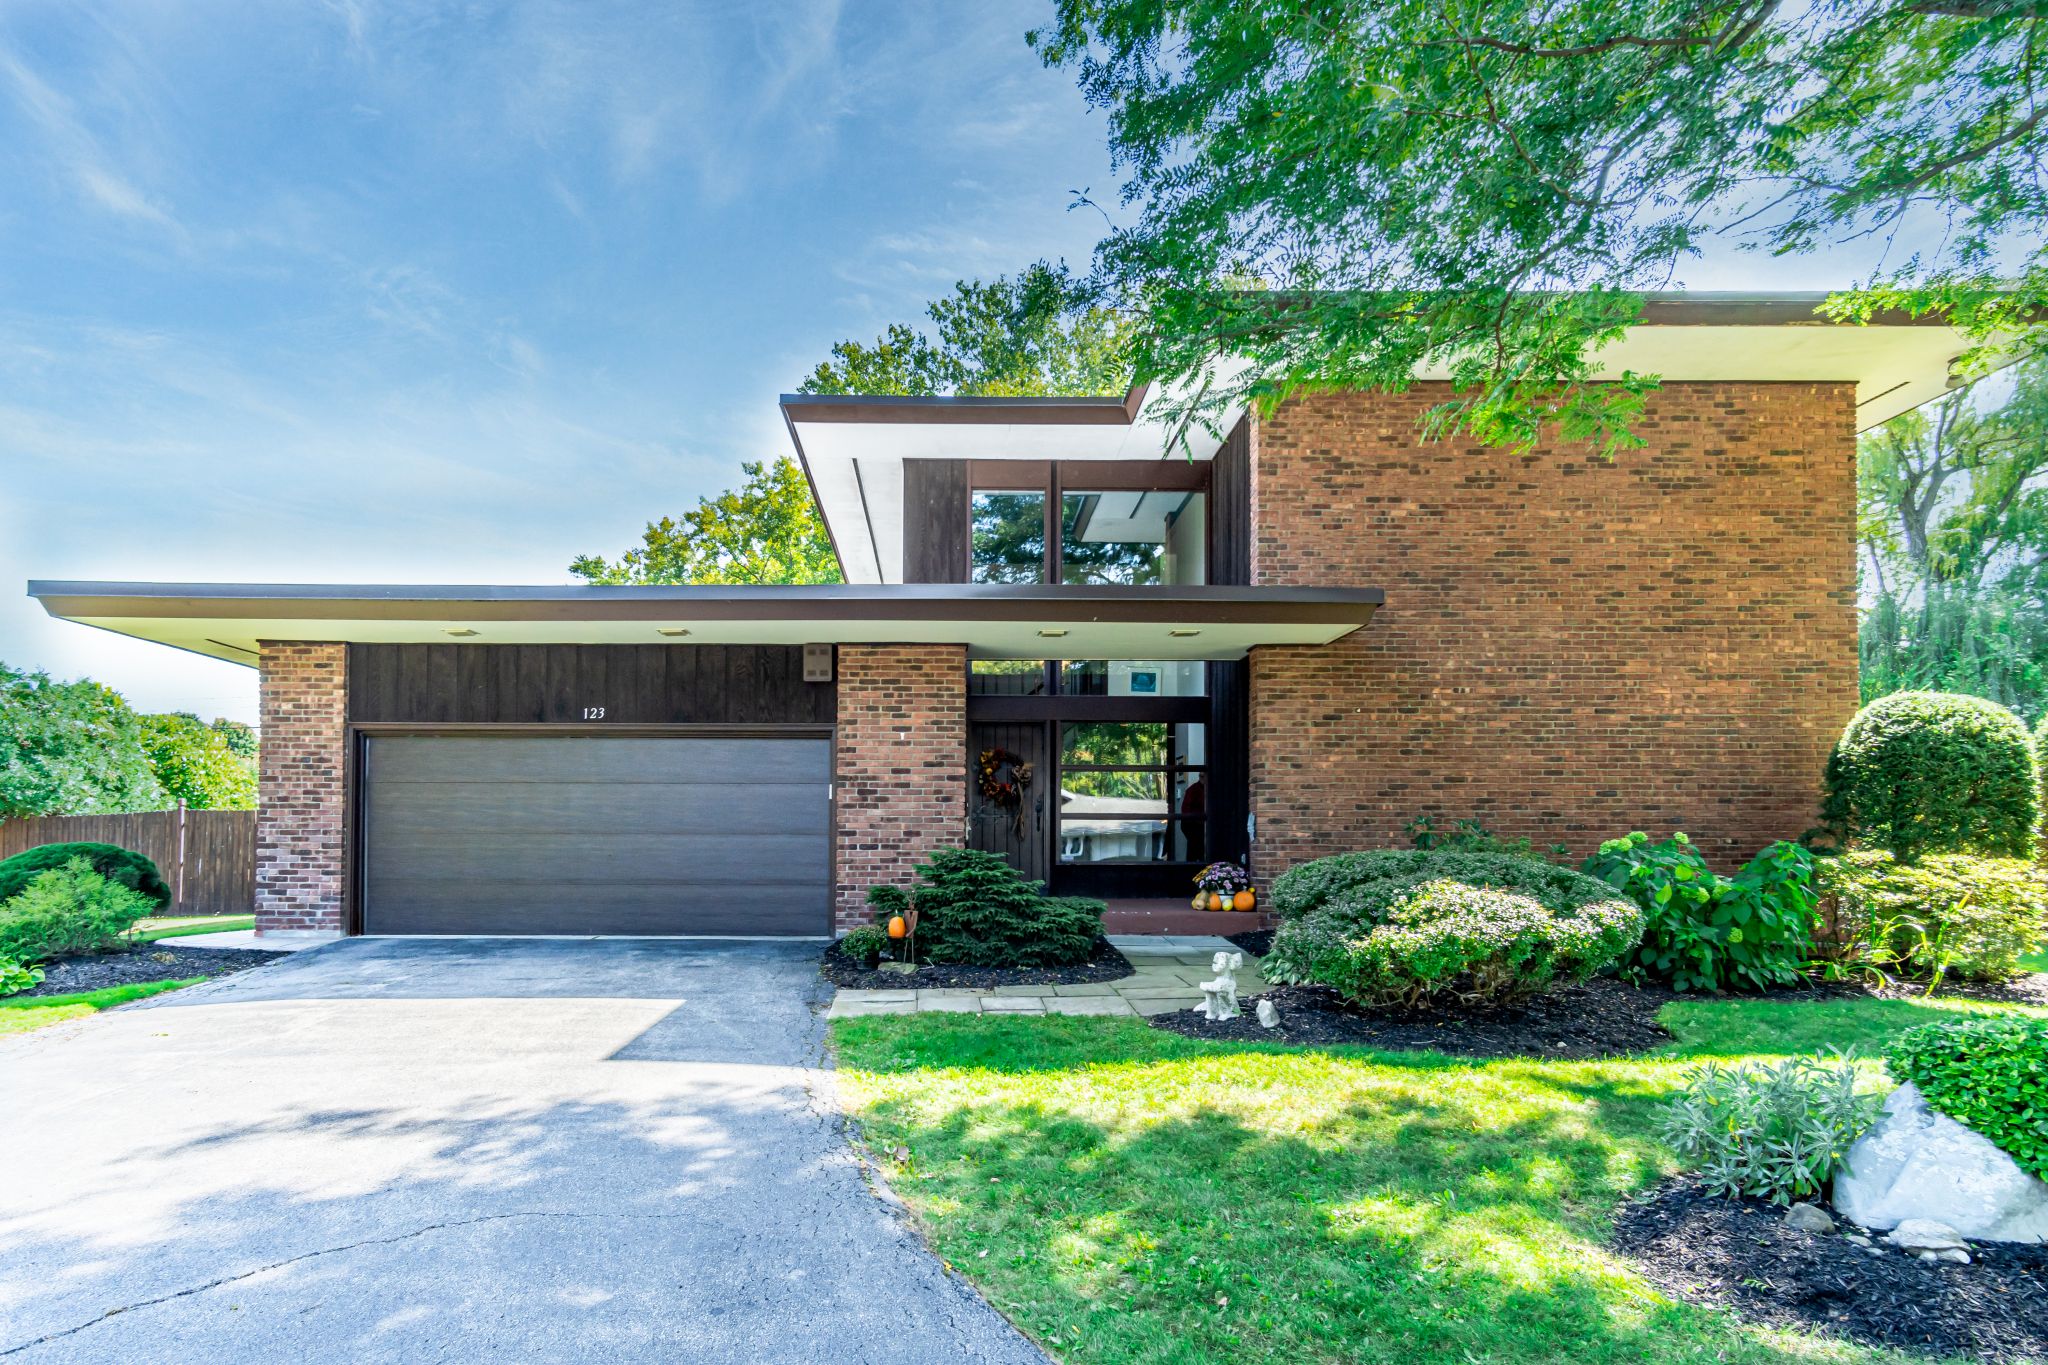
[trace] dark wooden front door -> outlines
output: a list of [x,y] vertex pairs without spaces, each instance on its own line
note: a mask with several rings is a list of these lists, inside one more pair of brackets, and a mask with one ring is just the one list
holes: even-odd
[[[1055,771],[1049,742],[1050,726],[1043,721],[1021,722],[980,722],[970,725],[969,783],[970,847],[1003,855],[1026,879],[1047,880],[1050,874]],[[991,749],[1005,749],[1032,766],[1031,782],[1023,793],[1020,809],[1012,810],[982,798],[977,766],[981,753]]]

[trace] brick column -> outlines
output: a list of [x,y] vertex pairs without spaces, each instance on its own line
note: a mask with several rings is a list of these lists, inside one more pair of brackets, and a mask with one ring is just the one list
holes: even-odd
[[256,931],[343,931],[346,645],[339,643],[286,643],[261,641],[259,802],[256,839]]
[[947,645],[841,645],[837,657],[835,923],[840,932],[870,922],[865,895],[873,884],[910,884],[912,867],[937,849],[964,845],[966,828],[965,648]]

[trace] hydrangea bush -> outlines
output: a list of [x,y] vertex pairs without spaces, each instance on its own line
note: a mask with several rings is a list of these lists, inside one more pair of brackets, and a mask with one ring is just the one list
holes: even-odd
[[1657,844],[1640,831],[1603,843],[1581,868],[1634,900],[1646,912],[1646,933],[1623,962],[1624,973],[1636,979],[1665,982],[1680,990],[1764,989],[1797,981],[1811,951],[1818,914],[1813,856],[1798,845],[1782,841],[1767,846],[1731,878],[1714,873],[1683,831]]
[[1436,853],[1416,850],[1339,856],[1293,869],[1275,884],[1276,904],[1288,882],[1289,907],[1262,968],[1269,981],[1329,986],[1357,1003],[1417,1007],[1439,999],[1506,1000],[1588,977],[1626,952],[1642,933],[1642,912],[1598,881],[1563,868],[1505,855]]

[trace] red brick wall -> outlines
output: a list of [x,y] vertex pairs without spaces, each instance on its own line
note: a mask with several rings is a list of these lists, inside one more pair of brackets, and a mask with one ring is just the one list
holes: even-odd
[[1367,629],[1330,647],[1260,647],[1251,656],[1254,863],[1262,882],[1304,859],[1353,848],[1406,846],[1405,823],[1427,813],[1443,828],[1462,816],[1583,855],[1601,840],[1640,828],[1657,837],[1684,828],[1723,871],[1773,838],[1795,837],[1813,825],[1823,759],[1857,704],[1853,385],[1668,383],[1638,427],[1649,445],[1606,461],[1569,446],[1520,457],[1459,442],[1423,443],[1416,416],[1447,394],[1428,384],[1403,395],[1343,394],[1289,401],[1259,427],[1253,458],[1254,584],[1379,585],[1387,601]]
[[938,848],[961,845],[965,840],[966,792],[965,652],[963,647],[942,645],[843,645],[838,648],[835,794],[837,811],[835,921],[841,931],[872,921],[864,897],[873,884],[910,884],[912,867]]
[[260,782],[256,840],[256,912],[258,933],[279,930],[343,930],[346,646],[340,643],[261,643],[260,678]]

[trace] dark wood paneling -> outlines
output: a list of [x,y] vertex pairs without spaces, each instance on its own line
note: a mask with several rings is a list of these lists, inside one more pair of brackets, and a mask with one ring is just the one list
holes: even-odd
[[1207,669],[1210,711],[1206,733],[1209,771],[1205,786],[1209,800],[1208,859],[1242,861],[1248,856],[1249,842],[1246,826],[1249,809],[1248,661],[1211,662]]
[[1030,491],[1046,487],[1056,469],[1061,483],[1081,491],[1137,491],[1170,490],[1204,491],[1209,487],[1210,473],[1207,462],[1172,459],[1079,461],[978,460],[967,462],[969,481],[976,491]]
[[[718,725],[814,725],[834,722],[837,698],[832,683],[803,683],[800,646],[634,645],[356,645],[349,648],[349,717],[350,721],[455,724],[558,723],[600,731],[609,726],[685,724]],[[583,711],[603,707],[603,719],[585,721]]]
[[1209,504],[1209,584],[1228,586],[1250,585],[1251,508],[1250,503],[1250,418],[1242,418],[1223,441],[1212,462]]
[[1119,696],[1031,696],[970,694],[967,699],[967,715],[970,722],[991,722],[1041,720],[1128,722],[1163,721],[1182,723],[1202,723],[1211,720],[1210,701],[1201,697]]
[[[968,760],[969,847],[1002,855],[1027,879],[1046,880],[1050,863],[1053,787],[1055,771],[1050,748],[1050,725],[1035,722],[971,724]],[[1033,766],[1033,782],[1023,795],[1021,823],[1016,813],[985,802],[979,792],[977,763],[981,752],[990,748],[1005,748]]]
[[903,579],[907,583],[955,583],[969,580],[969,540],[971,525],[967,462],[962,460],[910,459],[904,461]]

